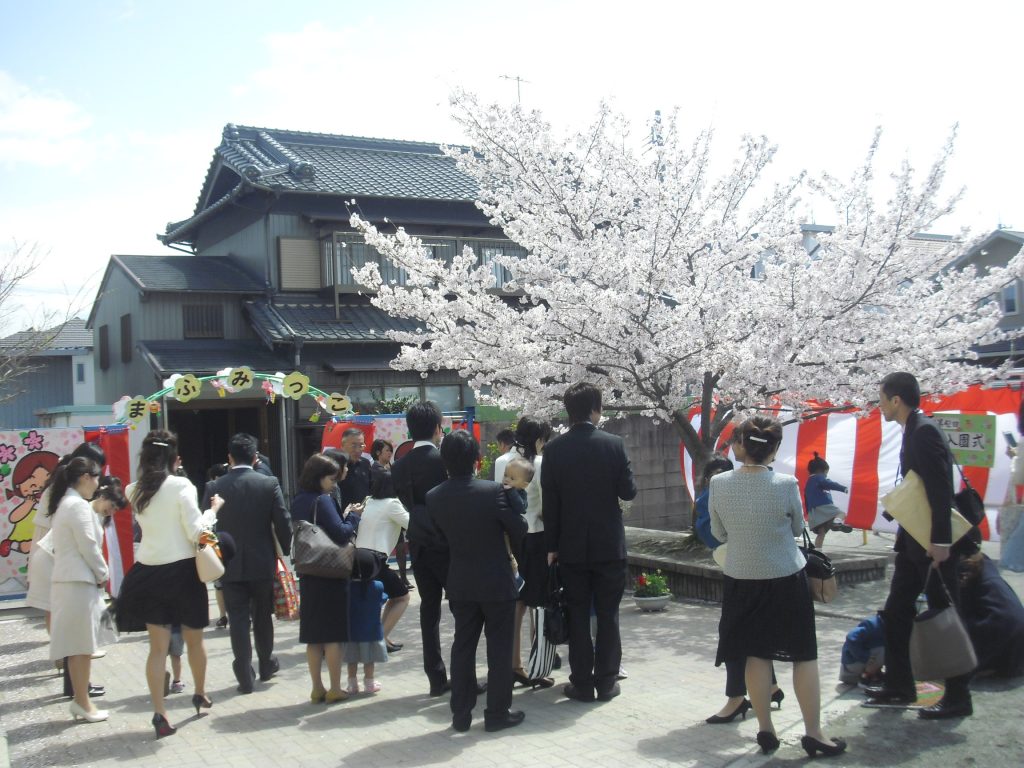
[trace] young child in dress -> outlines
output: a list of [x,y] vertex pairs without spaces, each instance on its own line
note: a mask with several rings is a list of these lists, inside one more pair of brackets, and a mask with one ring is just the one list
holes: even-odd
[[388,658],[381,618],[381,608],[386,598],[382,581],[376,580],[363,580],[351,579],[348,586],[349,592],[348,608],[349,612],[349,641],[343,644],[348,676],[346,692],[351,695],[359,693],[360,689],[357,678],[359,663],[363,664],[364,678],[362,690],[371,694],[380,691],[382,686],[375,678],[375,663],[386,662]]
[[810,475],[804,487],[804,498],[808,513],[808,525],[816,535],[815,547],[820,549],[828,531],[835,530],[849,533],[853,528],[844,524],[845,514],[834,504],[830,490],[848,493],[848,488],[828,479],[829,464],[814,451],[814,456],[808,463],[807,468]]
[[[510,460],[506,465],[502,482],[508,502],[512,509],[523,516],[526,512],[527,498],[526,489],[534,478],[535,470],[534,463],[523,457],[517,457]],[[512,552],[509,537],[505,534],[506,547],[508,552],[517,590],[521,590],[525,583],[519,572],[517,560]]]

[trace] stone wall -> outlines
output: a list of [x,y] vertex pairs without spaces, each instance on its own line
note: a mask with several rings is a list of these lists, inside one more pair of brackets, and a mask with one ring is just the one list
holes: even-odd
[[[625,520],[627,525],[643,528],[674,531],[689,530],[692,503],[682,477],[680,462],[680,441],[673,427],[665,422],[657,424],[650,418],[632,415],[624,418],[605,421],[604,430],[623,437],[637,483],[639,492]],[[481,438],[485,445],[493,440],[496,433],[507,426],[507,422],[490,422],[482,424]]]

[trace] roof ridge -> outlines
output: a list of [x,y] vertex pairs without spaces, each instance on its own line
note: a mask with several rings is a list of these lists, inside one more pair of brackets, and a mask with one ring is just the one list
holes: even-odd
[[[237,134],[241,130],[270,134],[285,134],[313,138],[345,139],[378,142],[399,145],[421,145],[437,147],[448,146],[459,146],[448,142],[439,142],[420,140],[390,139],[382,137],[362,136],[347,134],[338,134],[256,126],[251,126],[228,123],[224,129],[224,138],[238,139],[242,137]],[[236,134],[229,137],[229,133]]]

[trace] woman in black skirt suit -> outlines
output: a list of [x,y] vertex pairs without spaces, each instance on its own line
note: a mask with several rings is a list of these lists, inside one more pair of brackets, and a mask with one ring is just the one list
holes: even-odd
[[[299,642],[306,645],[307,660],[312,686],[310,698],[313,703],[332,703],[346,699],[348,695],[341,685],[342,643],[348,642],[348,579],[302,575],[299,582],[300,602]],[[344,545],[356,534],[360,517],[358,511],[362,505],[350,505],[343,517],[332,495],[335,485],[344,478],[347,467],[320,453],[312,455],[305,463],[298,482],[300,492],[292,499],[291,520],[314,522],[338,545]],[[322,678],[322,667],[325,660],[329,677],[329,688],[325,688]]]
[[180,463],[175,434],[162,430],[153,430],[144,438],[140,454],[137,481],[127,487],[127,496],[133,507],[142,535],[135,563],[126,575],[117,597],[117,623],[122,632],[147,630],[149,637],[149,652],[146,664],[146,676],[154,708],[153,725],[158,738],[171,735],[177,730],[169,723],[164,700],[164,673],[170,641],[170,625],[180,624],[195,688],[192,703],[198,715],[201,708],[210,709],[213,703],[205,694],[207,657],[203,641],[203,630],[209,623],[207,586],[199,580],[196,565],[196,545],[204,528],[198,506],[196,489],[188,479],[175,475]]
[[780,746],[771,718],[770,699],[772,660],[794,663],[794,687],[806,728],[801,744],[811,757],[819,751],[828,757],[843,753],[847,744],[841,739],[828,739],[820,728],[820,685],[817,658],[814,611],[804,570],[806,561],[794,540],[804,529],[803,510],[796,477],[773,472],[769,467],[783,438],[780,423],[758,415],[741,424],[742,466],[711,478],[709,504],[712,536],[727,544],[724,572],[723,605],[716,665],[746,659],[746,683],[759,726],[757,742],[766,755]]

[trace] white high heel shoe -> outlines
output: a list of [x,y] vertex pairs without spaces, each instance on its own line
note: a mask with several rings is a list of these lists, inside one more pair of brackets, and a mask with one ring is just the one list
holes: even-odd
[[109,714],[107,710],[97,710],[91,711],[83,709],[77,702],[71,701],[69,709],[75,721],[83,719],[87,722],[94,723],[108,720]]

